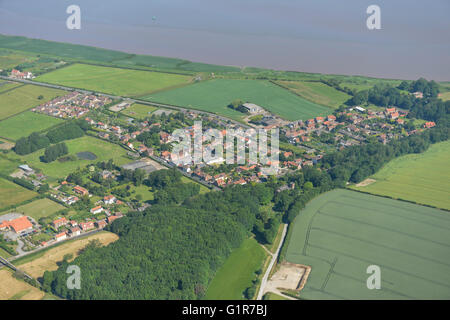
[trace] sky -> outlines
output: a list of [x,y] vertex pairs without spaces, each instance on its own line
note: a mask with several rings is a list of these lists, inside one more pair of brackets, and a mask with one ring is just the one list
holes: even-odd
[[[420,77],[442,81],[450,81],[450,18],[450,0],[259,0],[60,0],[0,0],[0,33],[95,46],[128,52],[180,58],[201,62],[228,65],[262,67],[274,69],[337,74],[363,75],[388,78],[413,79]],[[66,8],[74,3],[81,8],[81,30],[69,30],[66,26]],[[367,6],[377,4],[381,10],[381,30],[369,30],[366,25]]]

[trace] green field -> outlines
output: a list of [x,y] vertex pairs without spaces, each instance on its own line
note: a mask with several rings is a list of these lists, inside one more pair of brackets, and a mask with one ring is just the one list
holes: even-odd
[[152,106],[140,104],[136,103],[126,109],[121,111],[121,113],[134,118],[139,119],[143,119],[150,116],[153,111],[157,110],[157,108]]
[[123,96],[136,96],[145,95],[157,91],[190,83],[192,78],[189,76],[165,73],[144,71],[116,68],[104,67],[82,64],[75,64],[43,75],[36,78],[37,81],[90,90],[113,94]]
[[76,171],[78,167],[83,167],[90,163],[93,163],[113,159],[117,165],[121,165],[131,161],[130,159],[126,158],[126,151],[118,145],[112,144],[90,136],[84,136],[84,137],[72,140],[65,141],[70,155],[76,155],[77,153],[86,151],[94,153],[98,158],[94,160],[81,160],[61,162],[57,160],[50,163],[44,163],[40,161],[39,157],[43,155],[44,151],[43,149],[31,154],[24,156],[23,159],[32,167],[38,168],[42,170],[44,174],[54,178],[64,177],[70,173]]
[[24,188],[6,179],[0,178],[0,208],[2,208],[28,200],[32,198],[38,194],[25,188]]
[[[311,201],[296,219],[291,227],[286,256],[287,261],[311,266],[312,270],[305,287],[300,294],[300,298],[309,299],[450,299],[450,213],[436,209],[347,190],[339,189],[324,194]],[[368,290],[366,283],[369,276],[366,271],[370,265],[378,265],[381,270],[381,290]]]
[[[24,85],[26,86],[21,86],[13,90],[0,94],[0,120],[22,112],[29,109],[46,102],[58,96],[62,96],[66,93],[65,91],[38,86],[32,85]],[[39,95],[43,95],[43,99],[38,99]]]
[[45,115],[29,111],[28,111],[6,119],[0,122],[0,136],[6,138],[13,140],[18,140],[19,138],[27,136],[32,133],[42,131],[47,129],[53,126],[63,122],[63,120]]
[[[22,213],[33,218],[37,221],[43,217],[47,217],[61,210],[65,209],[65,207],[49,199],[45,198],[44,199],[40,199],[24,205],[16,208],[13,210],[9,210],[9,212],[17,212]],[[7,213],[8,212],[2,212],[0,215]]]
[[239,248],[233,250],[233,251],[222,266],[217,272],[210,284],[206,293],[205,298],[207,300],[239,300],[244,299],[243,294],[246,288],[252,286],[252,281],[255,277],[255,271],[261,268],[267,255],[263,248],[259,245],[255,239],[251,238],[244,241]]
[[325,84],[320,82],[292,81],[279,81],[278,83],[292,91],[300,95],[304,98],[315,103],[327,106],[331,108],[337,108],[352,97],[347,94],[337,90]]
[[394,159],[387,164],[378,172],[370,178],[374,179],[377,181],[364,187],[351,186],[355,189],[374,194],[385,195],[390,197],[402,199],[446,209],[450,210],[450,172],[448,165],[450,157],[450,141],[446,141],[441,143],[433,144],[425,153],[407,155]]
[[254,103],[263,107],[269,111],[289,120],[308,119],[320,115],[325,115],[329,114],[333,111],[326,107],[315,104],[296,95],[288,90],[282,88],[268,81],[258,80],[240,80],[217,79],[198,83],[188,86],[154,94],[144,97],[146,100],[180,106],[193,108],[205,111],[214,112],[238,120],[242,118],[243,114],[227,107],[233,100],[240,99],[246,102]]
[[0,80],[0,94],[18,87],[21,86],[23,86],[23,84],[14,82],[9,82]]
[[20,164],[19,162],[14,162],[7,159],[2,156],[0,156],[0,174],[8,175],[10,174],[17,169]]

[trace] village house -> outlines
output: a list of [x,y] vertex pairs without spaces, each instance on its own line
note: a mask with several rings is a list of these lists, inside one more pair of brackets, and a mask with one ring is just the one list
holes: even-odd
[[70,228],[71,236],[71,237],[75,237],[80,235],[81,233],[81,231],[79,227],[75,227],[71,229]]
[[111,205],[115,203],[117,199],[116,198],[114,195],[109,195],[104,197],[104,203],[107,205]]
[[56,235],[55,236],[55,241],[59,242],[60,241],[66,240],[67,239],[67,235],[66,232],[61,232],[63,233],[60,233]]
[[87,231],[95,228],[94,223],[93,221],[89,221],[87,222],[81,222],[79,225],[80,227],[83,231]]
[[104,229],[102,228],[106,227],[107,224],[105,220],[100,220],[96,222],[97,228],[100,229]]
[[103,210],[102,206],[97,206],[93,208],[89,211],[91,212],[89,213],[96,214],[103,212],[104,208]]
[[65,226],[68,222],[66,218],[64,217],[57,219],[52,222],[52,223],[56,230],[57,229],[61,227],[61,226]]
[[78,185],[73,188],[74,192],[82,196],[88,195],[89,194],[88,190]]

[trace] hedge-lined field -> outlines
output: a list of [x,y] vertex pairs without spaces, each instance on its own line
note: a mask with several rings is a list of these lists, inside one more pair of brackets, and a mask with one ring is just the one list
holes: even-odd
[[390,197],[403,199],[423,204],[430,205],[450,210],[450,172],[448,169],[448,165],[450,157],[450,141],[445,141],[431,146],[426,152],[419,154],[412,154],[403,156],[395,159],[386,164],[383,168],[370,178],[376,181],[366,186],[359,187],[353,186],[354,189],[374,194],[385,195]]
[[63,122],[63,120],[45,115],[29,111],[28,111],[6,119],[0,122],[0,137],[4,137],[13,140],[17,140],[22,137],[26,137],[32,133],[41,131]]
[[[54,97],[65,95],[66,91],[32,85],[24,85],[16,88],[10,91],[4,92],[0,95],[0,120],[22,112],[53,99]],[[38,99],[41,95],[43,99]]]
[[69,151],[69,155],[75,155],[80,152],[90,152],[96,155],[97,158],[93,160],[83,160],[78,158],[74,161],[70,160],[61,162],[62,161],[57,160],[50,163],[44,163],[40,161],[40,156],[44,155],[44,149],[39,150],[22,158],[31,166],[42,170],[44,174],[54,178],[60,178],[66,176],[72,172],[76,171],[78,167],[82,167],[99,161],[106,161],[113,158],[116,164],[120,165],[132,161],[126,157],[126,150],[117,145],[89,136],[84,136],[84,137],[71,140],[65,141]]
[[34,192],[20,186],[10,181],[0,177],[0,208],[4,208],[14,204],[20,203],[24,201],[28,200],[36,196],[38,194]]
[[347,101],[351,96],[343,92],[337,90],[323,83],[319,82],[295,81],[279,81],[278,83],[292,91],[302,96],[302,97],[315,103],[327,106],[331,108],[337,108]]
[[268,81],[260,80],[242,80],[217,79],[198,83],[184,87],[158,93],[144,97],[146,100],[202,110],[219,114],[238,120],[242,118],[243,114],[227,107],[233,100],[240,99],[245,102],[254,103],[288,120],[307,119],[322,115],[327,115],[333,112],[331,109],[303,99],[290,91]]
[[[286,261],[308,265],[313,267],[305,287],[300,294],[300,298],[311,299],[450,299],[450,213],[440,210],[390,199],[370,195],[348,190],[339,189],[322,195],[310,202],[294,221],[286,255]],[[381,270],[381,290],[368,290],[366,282],[369,276],[366,269],[371,265],[378,265]]]
[[135,96],[149,94],[156,91],[189,83],[193,77],[183,75],[155,72],[97,66],[82,64],[75,64],[40,76],[36,78],[37,81],[84,89],[122,96]]

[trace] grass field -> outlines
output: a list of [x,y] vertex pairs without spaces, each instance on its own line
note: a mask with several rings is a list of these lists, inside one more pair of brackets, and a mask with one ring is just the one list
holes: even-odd
[[0,94],[18,87],[24,85],[21,83],[11,82],[5,81],[0,80]]
[[107,245],[119,239],[115,233],[112,233],[104,231],[99,233],[82,238],[64,242],[61,244],[44,251],[36,255],[33,255],[32,259],[26,259],[18,260],[17,265],[20,265],[20,269],[32,276],[36,278],[42,277],[45,271],[55,271],[58,267],[57,263],[62,261],[66,254],[72,254],[74,260],[78,255],[78,251],[83,248],[92,240],[98,239],[103,245]]
[[156,91],[189,83],[192,78],[188,76],[174,74],[134,70],[117,68],[104,67],[81,64],[75,64],[43,75],[36,78],[37,81],[57,84],[67,86],[113,94],[123,96],[136,96],[149,94]]
[[6,138],[13,140],[17,140],[22,137],[28,136],[30,134],[34,132],[38,132],[49,128],[55,125],[63,122],[63,120],[45,115],[29,111],[18,114],[10,118],[0,121],[0,136]]
[[205,300],[222,300],[226,299],[233,300],[239,300],[244,299],[243,294],[246,288],[252,286],[252,281],[255,277],[255,271],[261,268],[267,255],[263,248],[259,245],[255,239],[251,238],[244,241],[241,246],[233,251],[214,277],[209,286],[205,296]]
[[8,175],[10,174],[17,169],[20,164],[21,163],[11,161],[8,159],[4,158],[0,156],[0,173],[3,174]]
[[45,295],[45,293],[23,281],[21,281],[13,277],[13,273],[5,268],[0,271],[0,300],[41,300]]
[[128,108],[122,111],[121,112],[121,113],[136,119],[143,119],[150,116],[153,111],[157,110],[157,108],[155,107],[150,106],[136,103],[137,104],[134,104]]
[[279,81],[278,83],[292,91],[300,95],[304,98],[315,103],[327,106],[331,108],[337,108],[345,102],[350,98],[350,96],[327,85],[323,83],[319,82],[311,82],[283,81]]
[[214,112],[238,120],[242,118],[243,114],[227,107],[233,100],[240,99],[246,102],[254,103],[263,107],[269,111],[289,120],[308,119],[320,115],[326,115],[331,113],[331,109],[311,102],[298,96],[286,89],[280,87],[268,81],[256,80],[240,80],[217,79],[198,83],[192,85],[150,95],[144,98],[146,100],[180,106],[193,108],[205,111]]
[[290,300],[286,298],[277,294],[270,292],[269,292],[264,295],[263,300]]
[[[342,189],[338,189],[322,195],[310,202],[296,219],[291,227],[286,256],[288,262],[304,264],[313,267],[305,287],[300,294],[300,298],[311,299],[450,299],[450,214],[445,211]],[[381,290],[368,290],[366,282],[369,276],[366,272],[369,265],[378,265],[381,270]]]
[[[13,210],[9,210],[9,212],[18,212],[31,217],[38,221],[40,218],[49,216],[61,210],[65,209],[65,207],[57,203],[46,198],[40,199],[24,205],[20,206]],[[7,213],[8,212],[2,212],[0,215]]]
[[377,181],[363,187],[352,186],[352,188],[358,190],[374,194],[384,195],[395,198],[399,198],[450,210],[450,172],[448,168],[448,164],[450,157],[450,141],[446,141],[440,143],[431,145],[429,149],[424,153],[407,155],[394,159],[387,164],[378,172],[370,178]]
[[98,158],[94,160],[81,160],[61,162],[57,160],[50,163],[44,163],[40,161],[40,157],[45,153],[43,149],[22,157],[28,165],[41,169],[45,175],[56,178],[63,177],[74,171],[79,167],[83,167],[90,163],[112,159],[114,160],[116,164],[121,165],[131,161],[130,159],[126,158],[126,150],[117,145],[89,136],[84,136],[84,137],[72,140],[65,141],[70,155],[75,155],[80,152],[88,151],[94,153]]
[[[0,120],[22,112],[36,106],[46,102],[58,96],[64,95],[65,91],[38,86],[32,85],[24,85],[26,86],[21,86],[13,90],[0,94]],[[43,99],[38,99],[39,95],[43,95]]]
[[24,188],[6,179],[0,178],[0,208],[2,208],[31,199],[38,194],[25,188]]
[[446,92],[443,92],[441,95],[440,99],[442,99],[444,101],[450,100],[450,91]]

